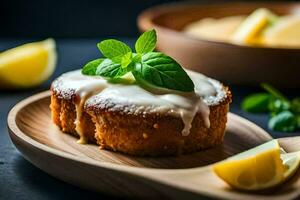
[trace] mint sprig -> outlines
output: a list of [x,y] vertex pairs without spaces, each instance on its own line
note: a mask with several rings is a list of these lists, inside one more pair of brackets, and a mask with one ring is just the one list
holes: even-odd
[[82,74],[94,76],[101,76],[110,79],[110,80],[119,79],[126,74],[130,72],[133,74],[137,84],[148,87],[158,87],[185,92],[190,92],[194,91],[194,85],[191,79],[179,64],[172,58],[160,52],[152,52],[155,48],[157,40],[156,32],[154,29],[143,33],[137,40],[135,44],[135,54],[131,49],[131,48],[124,43],[120,41],[112,39],[101,41],[97,46],[105,58],[96,59],[87,63],[82,70]]
[[286,132],[292,132],[300,128],[300,98],[295,98],[291,101],[280,92],[280,91],[268,84],[263,83],[261,86],[266,92],[262,93],[253,94],[246,97],[243,101],[241,105],[243,109],[248,112],[255,113],[264,113],[266,112],[270,114],[270,119],[268,125],[268,127],[272,130]]

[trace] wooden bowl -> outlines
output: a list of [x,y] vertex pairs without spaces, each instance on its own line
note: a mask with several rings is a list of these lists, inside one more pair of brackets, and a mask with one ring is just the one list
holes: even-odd
[[300,88],[300,49],[244,46],[222,42],[202,40],[188,35],[180,31],[189,23],[206,17],[220,18],[228,16],[241,15],[247,15],[256,9],[262,7],[267,8],[280,15],[285,15],[293,13],[300,12],[300,3],[233,3],[211,4],[209,5],[192,3],[186,4],[170,4],[151,8],[143,12],[138,19],[138,25],[141,31],[144,31],[153,28],[157,29],[158,39],[157,49],[169,55],[177,60],[183,67],[200,72],[206,75],[229,83],[247,85],[255,85],[263,82],[267,82],[279,87],[296,88]]

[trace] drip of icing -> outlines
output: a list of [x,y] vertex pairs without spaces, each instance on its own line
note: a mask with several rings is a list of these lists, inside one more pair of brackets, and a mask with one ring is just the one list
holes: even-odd
[[82,75],[79,70],[64,74],[53,83],[53,88],[65,98],[69,98],[74,92],[79,99],[79,101],[75,101],[77,114],[76,125],[76,130],[80,136],[79,142],[82,143],[86,142],[86,139],[82,133],[82,128],[80,122],[84,106],[88,104],[95,106],[101,100],[106,100],[114,105],[116,109],[123,106],[132,107],[125,110],[134,114],[141,113],[164,113],[176,116],[181,117],[184,124],[182,135],[187,136],[190,131],[192,122],[195,116],[199,112],[202,116],[205,124],[208,129],[210,125],[209,116],[209,108],[208,104],[213,104],[214,101],[218,101],[218,98],[224,98],[225,94],[222,91],[222,87],[220,83],[214,80],[208,78],[201,74],[195,72],[187,71],[195,85],[195,92],[189,93],[179,93],[172,91],[167,91],[163,90],[157,92],[146,90],[137,85],[132,84],[130,85],[108,83],[106,80],[100,77],[88,76]]
[[182,131],[182,135],[185,136],[189,135],[190,130],[192,126],[192,122],[196,114],[199,112],[201,113],[205,123],[205,125],[208,129],[210,126],[209,115],[210,111],[208,106],[204,103],[202,99],[199,95],[195,93],[191,93],[191,94],[183,96],[171,94],[162,96],[161,98],[175,105],[178,111],[176,112],[180,114],[180,116],[184,124],[184,127]]
[[107,81],[99,79],[101,80],[94,81],[82,86],[82,87],[77,88],[76,93],[75,91],[76,97],[77,98],[79,98],[79,101],[75,101],[76,115],[75,125],[75,129],[79,135],[80,137],[80,139],[76,142],[82,144],[83,144],[87,143],[87,139],[83,133],[83,129],[81,124],[81,120],[84,106],[87,99],[92,96],[100,92],[108,86]]

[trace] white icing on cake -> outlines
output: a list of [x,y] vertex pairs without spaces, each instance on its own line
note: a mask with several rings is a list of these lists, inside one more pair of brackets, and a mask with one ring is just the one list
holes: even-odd
[[210,127],[209,116],[209,106],[217,104],[225,98],[226,98],[226,93],[223,89],[221,84],[217,81],[195,72],[187,71],[195,86],[195,92],[184,93],[163,89],[155,89],[155,91],[149,91],[135,84],[117,84],[111,83],[99,76],[90,76],[82,75],[79,69],[64,74],[54,81],[52,85],[52,90],[62,98],[67,99],[75,98],[76,112],[77,110],[76,130],[80,136],[79,143],[85,143],[86,141],[82,134],[80,123],[81,114],[84,106],[98,108],[106,107],[111,111],[121,111],[130,114],[142,114],[144,115],[150,113],[170,115],[180,117],[182,118],[184,125],[182,132],[184,136],[188,135],[190,130],[193,119],[197,112],[201,114],[207,127]]

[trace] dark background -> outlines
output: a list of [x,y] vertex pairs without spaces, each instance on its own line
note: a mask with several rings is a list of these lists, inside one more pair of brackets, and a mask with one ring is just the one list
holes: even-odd
[[114,36],[118,35],[127,37],[137,35],[138,31],[136,27],[136,18],[139,13],[146,8],[161,3],[167,3],[172,1],[170,0],[17,0],[6,0],[1,2],[0,20],[1,24],[0,37],[32,37],[37,38],[52,37],[61,38],[70,37],[74,38],[83,37],[87,38],[92,37],[97,37]]
[[[138,35],[138,30],[136,26],[136,18],[141,11],[151,6],[163,3],[180,2],[180,0],[0,0],[0,38],[14,38],[18,37],[27,38],[45,38],[49,37],[60,38],[92,38],[112,36],[132,37]],[[199,0],[196,2],[205,2],[214,3],[223,1],[218,0]],[[228,0],[222,0],[225,2],[231,2]],[[187,1],[181,0],[182,3]]]

